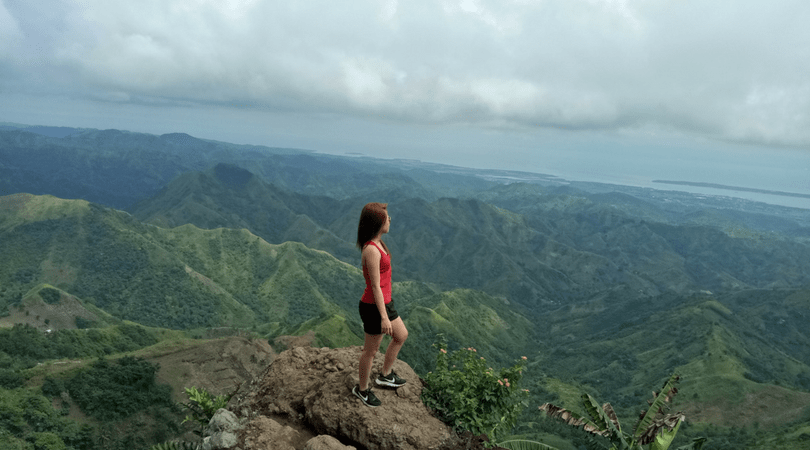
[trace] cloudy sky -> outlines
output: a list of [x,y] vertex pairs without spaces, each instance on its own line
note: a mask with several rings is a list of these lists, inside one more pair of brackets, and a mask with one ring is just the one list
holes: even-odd
[[353,152],[388,158],[403,157],[467,166],[530,170],[578,179],[645,185],[656,179],[710,182],[810,194],[810,2],[781,0],[355,0],[349,1],[185,0],[0,0],[0,122],[123,129],[153,133],[179,132],[232,142],[295,147],[340,154]]

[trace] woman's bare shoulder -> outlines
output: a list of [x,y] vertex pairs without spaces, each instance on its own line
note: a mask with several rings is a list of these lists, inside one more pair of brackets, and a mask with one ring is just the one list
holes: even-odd
[[381,254],[380,250],[374,245],[369,244],[365,246],[364,247],[362,251],[363,256],[380,256]]
[[380,250],[374,245],[369,244],[364,247],[362,253],[362,259],[363,263],[370,262],[368,261],[375,262],[379,262],[382,258],[382,254]]

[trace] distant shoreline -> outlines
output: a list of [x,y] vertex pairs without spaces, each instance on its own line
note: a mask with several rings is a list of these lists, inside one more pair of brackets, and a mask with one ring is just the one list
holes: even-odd
[[734,186],[730,186],[712,183],[679,181],[661,180],[652,180],[653,183],[699,187],[738,191],[750,192],[780,196],[789,197],[805,198],[810,199],[810,194],[806,194],[759,189]]

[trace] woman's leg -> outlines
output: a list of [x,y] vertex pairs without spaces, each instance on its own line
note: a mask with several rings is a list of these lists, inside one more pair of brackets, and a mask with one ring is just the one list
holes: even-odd
[[360,357],[359,366],[359,386],[360,390],[367,390],[374,356],[379,349],[384,334],[374,335],[367,334],[366,332],[364,345],[362,353]]
[[400,316],[391,322],[393,331],[392,335],[392,339],[387,348],[383,365],[382,374],[386,375],[390,374],[393,365],[397,358],[399,352],[408,336],[408,332]]

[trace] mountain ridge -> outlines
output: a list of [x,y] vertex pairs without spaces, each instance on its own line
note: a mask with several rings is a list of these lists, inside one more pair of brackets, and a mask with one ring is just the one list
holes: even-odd
[[[388,201],[393,220],[387,242],[396,261],[394,291],[413,334],[402,355],[421,371],[429,369],[429,344],[435,333],[445,333],[458,347],[476,346],[495,362],[530,347],[533,401],[557,395],[569,402],[575,389],[604,394],[624,416],[647,395],[640,392],[674,371],[684,371],[684,402],[699,419],[718,424],[748,426],[758,420],[770,429],[793,419],[783,413],[765,421],[751,409],[798,411],[804,404],[810,383],[810,341],[803,322],[810,314],[807,212],[773,207],[716,198],[696,199],[687,195],[540,178],[534,183],[505,184],[460,170],[445,178],[415,162],[376,161],[202,141],[186,135],[145,136],[117,131],[88,130],[59,139],[11,131],[0,131],[0,191],[70,192],[77,200],[22,194],[0,197],[0,240],[5,258],[0,263],[0,313],[34,311],[26,301],[36,301],[41,311],[53,290],[111,314],[109,321],[130,319],[200,334],[208,327],[234,325],[269,339],[283,334],[310,335],[316,346],[342,347],[361,343],[360,326],[353,312],[363,283],[353,242],[359,208],[368,200]],[[130,172],[120,168],[132,156]]]
[[[390,202],[389,210],[394,219],[388,244],[397,256],[397,280],[430,280],[446,288],[467,287],[509,297],[529,308],[561,302],[584,300],[608,286],[625,285],[642,296],[657,295],[668,290],[691,292],[801,285],[810,281],[810,248],[785,237],[774,237],[738,230],[733,234],[702,224],[639,221],[622,210],[581,197],[547,193],[512,185],[498,187],[487,203],[474,198],[442,198],[432,202],[416,198]],[[204,228],[219,227],[248,228],[274,244],[292,239],[326,251],[351,264],[358,264],[353,239],[356,217],[351,213],[361,208],[363,200],[337,200],[289,192],[253,177],[244,189],[229,189],[210,172],[182,175],[153,199],[143,201],[132,211],[139,219],[170,226],[188,222]],[[763,261],[771,261],[767,270],[763,270]]]

